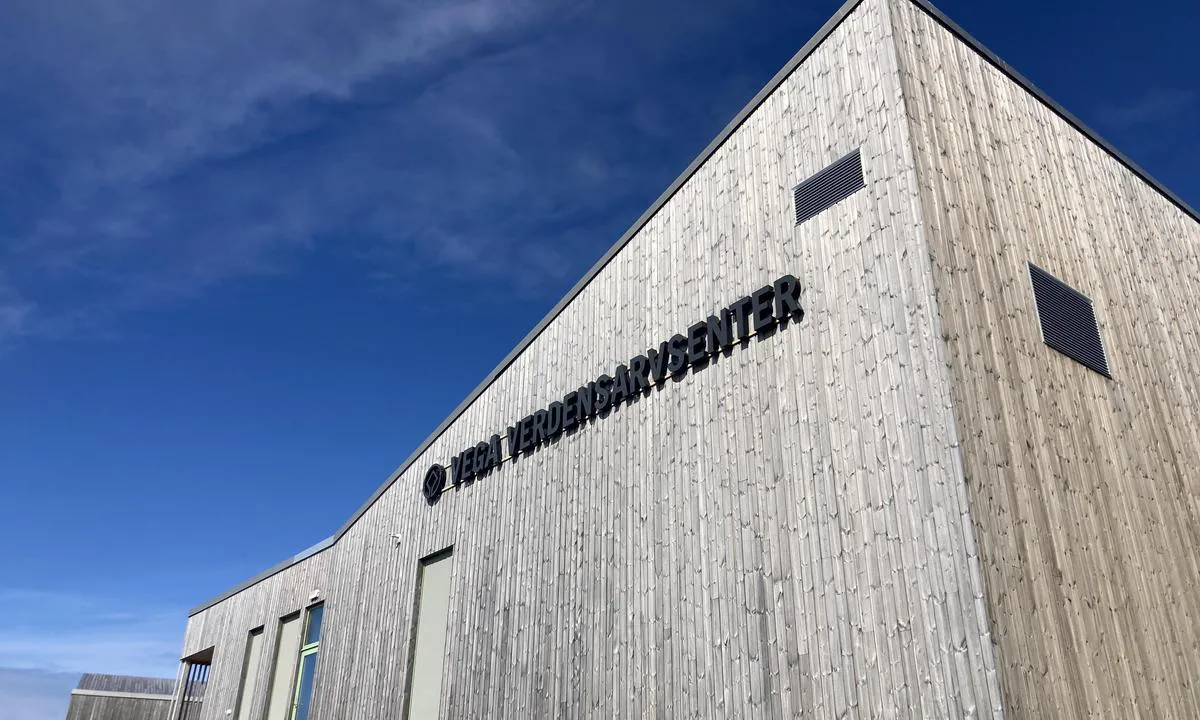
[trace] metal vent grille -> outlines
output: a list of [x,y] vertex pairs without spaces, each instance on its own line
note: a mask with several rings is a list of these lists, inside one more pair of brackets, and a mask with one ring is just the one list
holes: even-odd
[[802,223],[865,187],[859,148],[853,151],[799,184],[794,191],[794,201],[797,226]]
[[1103,345],[1091,300],[1062,282],[1044,270],[1030,263],[1029,270],[1044,342],[1051,347],[1106,377],[1111,378]]

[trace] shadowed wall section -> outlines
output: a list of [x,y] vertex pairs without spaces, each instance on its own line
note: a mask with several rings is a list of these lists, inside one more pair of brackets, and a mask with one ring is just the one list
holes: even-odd
[[[1008,713],[1015,718],[1200,718],[1200,569],[1197,550],[1200,546],[1200,321],[1195,296],[1200,284],[1200,223],[911,2],[891,0],[906,103],[950,366],[954,377],[954,398]],[[1043,345],[1027,266],[1031,261],[1092,299],[1108,356],[1111,381]]]

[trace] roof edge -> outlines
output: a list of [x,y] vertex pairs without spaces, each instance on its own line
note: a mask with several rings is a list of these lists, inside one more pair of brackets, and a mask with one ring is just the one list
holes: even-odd
[[[434,430],[333,535],[309,549],[277,564],[190,610],[188,616],[193,616],[297,563],[332,547],[357,521],[399,478],[473,403],[532,343],[657,213],[746,120],[840,25],[864,0],[846,0],[835,13],[738,113],[653,203],[544,317]],[[903,0],[914,4],[998,69],[1195,220],[1200,223],[1200,213],[1109,143],[973,37],[927,0]]]
[[190,617],[312,555],[336,543],[375,502],[429,447],[516,359],[582,291],[616,255],[732,135],[759,106],[803,63],[863,0],[846,0],[836,12],[737,114],[672,183],[548,313],[407,458],[337,532],[317,549],[303,557],[297,556],[282,562],[189,611]]
[[83,689],[76,688],[72,690],[70,694],[74,696],[88,696],[161,701],[173,701],[173,695],[169,694],[142,693],[136,692],[114,691]]

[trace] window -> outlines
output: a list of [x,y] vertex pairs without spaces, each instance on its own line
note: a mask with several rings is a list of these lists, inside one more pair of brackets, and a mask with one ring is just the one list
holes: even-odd
[[440,716],[443,671],[450,595],[452,549],[449,548],[419,561],[417,595],[409,669],[409,677],[405,717],[409,720],[437,720]]
[[178,698],[177,710],[171,713],[172,717],[176,720],[196,720],[200,717],[211,664],[214,654],[214,648],[210,648],[183,659],[182,683],[181,692]]
[[295,678],[301,644],[301,617],[299,612],[280,619],[279,632],[276,644],[275,662],[273,670],[265,720],[287,720],[292,703],[292,683]]
[[235,713],[236,720],[250,720],[253,702],[257,689],[260,670],[263,642],[264,628],[260,627],[251,631],[248,636],[240,686]]
[[314,676],[319,649],[321,628],[323,617],[323,603],[308,608],[306,616],[303,644],[300,649],[299,670],[296,682],[291,712],[289,720],[307,720],[312,699]]

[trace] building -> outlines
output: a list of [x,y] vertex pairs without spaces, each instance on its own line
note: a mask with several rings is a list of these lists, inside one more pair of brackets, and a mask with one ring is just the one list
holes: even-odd
[[66,720],[169,720],[176,683],[170,679],[94,674],[85,674],[72,692]]
[[848,717],[1200,718],[1200,505],[1200,323],[1191,296],[1200,285],[1199,216],[922,0],[850,0],[472,394],[330,539],[197,607],[188,618],[181,678],[207,673],[203,702],[181,682],[174,712],[206,720],[549,717]]

